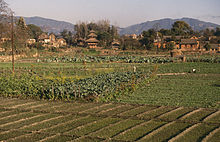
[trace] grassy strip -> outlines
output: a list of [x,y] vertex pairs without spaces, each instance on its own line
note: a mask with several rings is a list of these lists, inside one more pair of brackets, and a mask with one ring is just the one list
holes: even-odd
[[90,117],[82,117],[76,120],[72,120],[72,121],[63,125],[59,125],[56,127],[57,126],[44,130],[45,132],[56,133],[62,133],[73,129],[82,125],[84,125],[91,122],[96,120],[100,118],[98,118],[89,116]]
[[7,111],[3,109],[1,113],[0,114],[0,120],[5,117],[7,117],[11,115],[18,114],[20,112],[13,110]]
[[38,105],[40,103],[38,102],[35,101],[35,102],[28,103],[18,106],[17,105],[15,109],[20,109],[27,108]]
[[118,135],[115,137],[114,138],[114,139],[128,141],[134,141],[140,138],[149,133],[155,129],[166,123],[167,122],[157,121],[150,121],[145,123],[143,124],[145,125],[141,125],[129,130],[126,132],[122,134]]
[[178,123],[176,122],[172,124],[158,132],[153,135],[149,134],[149,136],[148,137],[144,137],[146,138],[141,140],[142,141],[146,141],[144,142],[149,141],[154,142],[163,141],[167,141],[176,135],[181,132],[185,129],[190,126],[190,124],[184,123]]
[[48,105],[48,102],[42,101],[35,101],[35,103],[33,104],[26,105],[17,107],[16,109],[23,110],[34,108],[39,106],[40,105],[46,104],[47,103]]
[[49,102],[50,103],[46,102],[41,104],[28,108],[25,109],[24,107],[25,110],[33,110],[42,111],[46,109],[54,107],[55,105],[59,105],[57,104],[59,103]]
[[5,133],[1,134],[0,132],[0,141],[4,141],[10,138],[14,138],[25,134],[27,133],[21,131],[13,130],[14,131],[9,131]]
[[2,98],[4,97],[0,97],[0,101],[1,101],[0,107],[4,107],[9,105],[12,104],[19,102],[16,100],[18,99],[5,98],[6,97]]
[[45,141],[48,142],[63,142],[70,141],[74,139],[74,137],[67,136],[61,135],[58,135],[54,136],[53,138],[53,136],[50,138],[51,137],[47,138],[46,139]]
[[0,120],[0,125],[3,124],[15,121],[22,119],[23,119],[37,115],[35,114],[37,113],[25,112],[20,113],[22,112],[17,112],[15,113],[17,114],[12,117],[7,117]]
[[64,104],[57,108],[56,108],[55,112],[65,112],[78,113],[82,111],[86,110],[90,108],[98,106],[100,104],[88,103],[73,103],[75,104],[67,103],[69,104]]
[[138,107],[134,109],[124,112],[118,115],[121,116],[136,116],[136,115],[144,112],[149,111],[156,108],[157,107],[149,106],[142,106]]
[[33,134],[22,135],[24,136],[19,136],[19,137],[12,140],[10,141],[17,142],[31,142],[38,141],[52,135],[52,134],[37,133],[31,133]]
[[128,120],[124,120],[119,123],[116,123],[108,127],[103,128],[96,132],[91,134],[91,136],[105,138],[110,138],[120,133],[125,130],[130,128],[144,121],[140,120],[134,120],[126,119]]
[[109,125],[110,124],[112,124],[117,122],[121,120],[122,119],[117,118],[113,118],[109,117],[107,118],[106,118],[99,120],[94,123],[88,124],[90,125],[85,125],[79,128],[77,128],[65,133],[65,134],[69,135],[73,135],[82,136],[86,135],[90,133],[98,130]]
[[79,108],[81,104],[79,103],[66,103],[60,102],[59,105],[53,105],[56,106],[51,109],[47,108],[43,109],[43,110],[51,112],[53,112],[57,111],[55,112],[60,111],[60,112],[63,111],[67,111],[69,109],[73,109],[73,110],[78,108],[78,106]]
[[205,117],[214,112],[214,110],[203,110],[199,111],[189,116],[182,120],[187,121],[193,121],[191,122],[197,121],[195,122],[200,121],[202,121]]
[[210,136],[212,137],[209,137],[207,141],[205,141],[203,142],[208,142],[208,141],[211,142],[219,142],[220,138],[220,127],[217,129],[216,129],[210,133],[214,133]]
[[211,125],[201,124],[199,125],[190,131],[188,132],[183,136],[176,140],[176,142],[183,142],[196,141],[200,141],[214,129],[217,127],[215,125]]
[[42,121],[40,122],[36,122],[33,124],[31,124],[25,127],[22,127],[21,130],[26,131],[38,131],[42,129],[50,127],[59,123],[63,121],[65,122],[66,117],[63,117],[56,119],[59,115],[55,114],[49,114],[51,115],[50,118],[51,118],[56,118],[52,120],[48,121],[46,121],[47,119],[45,121],[47,122]]
[[176,111],[168,114],[166,116],[166,114],[158,118],[165,120],[173,121],[181,117],[187,113],[195,109],[189,108],[183,108],[181,109]]
[[101,111],[103,111],[107,110],[111,108],[113,108],[117,106],[117,104],[106,104],[108,105],[104,104],[104,106],[102,105],[99,107],[95,107],[88,110],[86,110],[79,113],[87,113],[91,114],[98,113]]
[[45,114],[47,115],[38,116],[40,117],[30,118],[32,119],[22,121],[15,124],[11,124],[4,127],[4,129],[10,130],[11,129],[18,129],[24,126],[30,125],[34,123],[43,121],[44,120],[49,119],[53,117],[53,115],[49,114]]
[[[80,138],[72,141],[75,142],[102,142],[105,140],[103,139],[91,137],[82,137]],[[110,142],[109,140],[108,142]]]
[[117,108],[117,107],[109,111],[107,111],[99,114],[104,115],[115,115],[120,114],[120,113],[130,109],[134,108],[134,106],[128,105],[121,105],[121,107]]
[[173,110],[175,108],[169,107],[160,107],[160,108],[152,110],[153,111],[148,111],[145,113],[143,113],[137,116],[140,118],[145,119],[150,119],[160,115],[169,111]]
[[204,122],[213,123],[220,123],[220,113],[218,113],[218,114],[210,118],[206,121]]
[[[5,107],[3,108],[10,108],[14,106],[23,104],[28,102],[28,100],[18,100],[20,101],[12,99],[11,102],[6,102],[6,104],[4,104],[4,101],[1,105]],[[30,101],[30,100],[29,99],[29,101]]]

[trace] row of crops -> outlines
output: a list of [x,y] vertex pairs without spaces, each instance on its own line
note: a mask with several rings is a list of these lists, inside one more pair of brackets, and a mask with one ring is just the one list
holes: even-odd
[[[179,60],[179,58],[165,57],[156,57],[138,56],[90,56],[72,57],[65,56],[63,57],[53,57],[40,60],[37,61],[40,62],[53,62],[72,63],[80,63],[84,62],[89,63],[93,62],[97,63],[106,62],[114,62],[133,63],[170,63]],[[201,62],[216,63],[220,63],[220,57],[216,57],[206,56],[204,57],[187,57],[186,60],[188,62]]]
[[122,72],[106,73],[100,74],[95,76],[82,79],[75,80],[67,78],[60,78],[46,79],[42,77],[35,75],[24,74],[14,75],[7,75],[5,74],[0,76],[0,94],[8,96],[14,96],[31,97],[45,99],[56,100],[60,99],[65,100],[72,100],[80,98],[84,98],[89,100],[100,99],[106,100],[113,99],[118,95],[134,90],[140,82],[149,78],[149,73],[144,73],[139,71],[137,72]]

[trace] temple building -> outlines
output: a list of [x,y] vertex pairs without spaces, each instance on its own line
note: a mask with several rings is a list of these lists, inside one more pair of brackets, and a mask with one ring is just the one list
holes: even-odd
[[112,48],[116,50],[118,50],[120,46],[120,42],[118,40],[114,39],[112,43],[110,44],[112,44]]
[[88,40],[87,38],[86,42],[90,49],[91,48],[97,48],[97,45],[99,41],[95,38],[97,38],[97,35],[96,35],[94,30],[91,30],[89,35],[88,36]]

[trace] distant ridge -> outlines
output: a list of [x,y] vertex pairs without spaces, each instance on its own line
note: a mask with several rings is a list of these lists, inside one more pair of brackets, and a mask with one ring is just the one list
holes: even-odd
[[198,31],[208,28],[213,29],[217,27],[220,27],[220,25],[209,22],[199,21],[201,20],[191,18],[187,18],[175,19],[166,18],[164,19],[156,20],[152,21],[148,21],[143,23],[134,25],[121,29],[120,32],[121,35],[126,34],[141,34],[144,30],[148,30],[152,28],[157,24],[159,26],[160,30],[161,28],[166,29],[171,29],[172,26],[175,21],[184,21],[189,24],[192,28],[193,30]]
[[[213,29],[217,27],[220,27],[220,25],[209,22],[201,21],[197,19],[189,18],[173,19],[169,18],[165,18],[165,19],[156,20],[152,21],[148,21],[143,23],[132,25],[128,27],[124,28],[119,28],[120,34],[120,35],[127,34],[141,34],[144,30],[148,30],[152,28],[156,25],[160,26],[158,27],[161,28],[166,29],[170,29],[175,21],[184,21],[189,24],[192,28],[193,30],[198,31],[208,28]],[[46,32],[50,33],[52,32],[57,34],[61,32],[65,29],[66,29],[69,31],[74,32],[74,24],[68,22],[55,20],[46,18],[39,17],[35,16],[37,17],[24,17],[26,24],[34,24],[42,28],[43,31]]]
[[74,25],[71,23],[63,21],[59,21],[51,19],[50,19],[39,17],[35,16],[37,17],[24,17],[24,18],[26,22],[26,24],[33,24],[38,26],[41,27],[44,32],[52,33],[52,32],[57,34],[61,32],[65,29],[69,30],[67,31],[72,31],[73,33],[74,29]]

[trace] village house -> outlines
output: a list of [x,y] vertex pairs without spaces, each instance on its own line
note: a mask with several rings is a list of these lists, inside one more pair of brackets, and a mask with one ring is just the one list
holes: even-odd
[[96,35],[94,30],[91,30],[89,35],[88,36],[88,40],[87,38],[86,42],[90,49],[91,48],[97,48],[97,45],[99,41],[95,38],[97,38],[97,35]]
[[77,41],[77,46],[82,47],[85,45],[85,40],[81,38],[78,38]]
[[220,53],[220,44],[210,44],[210,48],[211,46],[210,51],[210,52],[215,53]]
[[43,46],[47,46],[45,45],[48,44],[50,41],[49,37],[46,33],[42,33],[38,38],[38,42],[43,44]]
[[41,44],[45,47],[55,47],[60,48],[58,47],[66,46],[67,44],[65,39],[61,38],[56,39],[56,36],[54,34],[50,34],[49,36],[45,33],[43,33],[39,36],[38,41],[38,42],[43,43]]
[[29,39],[25,42],[30,45],[31,45],[35,43],[36,43],[36,39]]
[[180,49],[189,51],[190,50],[198,50],[200,46],[200,41],[199,43],[198,38],[194,37],[193,37],[189,39],[181,39],[181,41],[179,45]]
[[135,34],[127,34],[123,36],[133,39],[138,39],[138,36]]
[[60,39],[57,39],[58,47],[62,47],[67,45],[66,40],[62,38],[58,38]]
[[5,43],[3,42],[9,41],[12,39],[10,38],[1,38],[0,43]]
[[0,41],[0,52],[4,52],[5,50],[6,49],[2,48],[2,44],[6,42],[6,41],[10,41],[12,39],[10,38],[1,38]]

